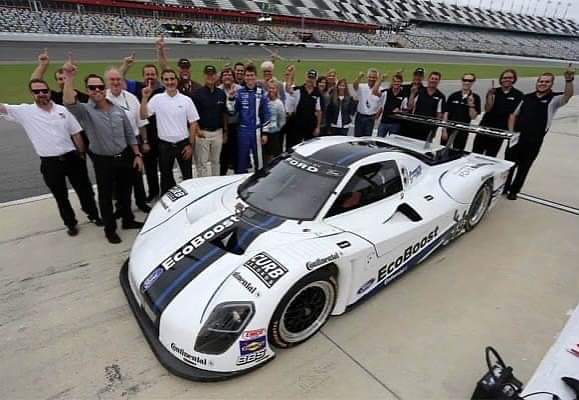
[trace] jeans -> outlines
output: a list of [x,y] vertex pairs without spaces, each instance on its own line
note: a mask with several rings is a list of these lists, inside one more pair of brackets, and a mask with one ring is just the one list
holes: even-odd
[[378,129],[378,136],[383,137],[390,134],[399,134],[401,130],[400,127],[400,123],[396,122],[388,122],[390,123],[381,122]]
[[375,122],[375,118],[374,115],[366,115],[357,113],[355,121],[355,131],[354,136],[357,137],[368,136],[372,136],[374,126]]

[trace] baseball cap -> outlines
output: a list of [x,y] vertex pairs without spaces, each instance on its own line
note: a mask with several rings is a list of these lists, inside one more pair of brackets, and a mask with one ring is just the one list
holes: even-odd
[[179,58],[177,65],[182,68],[190,68],[191,66],[191,64],[189,60],[185,58],[181,58],[180,60]]
[[425,73],[425,72],[424,68],[420,67],[419,67],[414,71],[414,75],[424,75]]
[[206,65],[203,70],[203,73],[206,74],[216,74],[217,72],[217,70],[215,66],[211,65]]
[[307,78],[316,79],[318,74],[317,75],[317,71],[315,69],[311,69],[307,71]]

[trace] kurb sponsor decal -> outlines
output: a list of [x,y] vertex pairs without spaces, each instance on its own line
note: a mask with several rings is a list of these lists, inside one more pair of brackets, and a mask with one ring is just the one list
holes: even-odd
[[252,330],[246,331],[244,331],[241,336],[242,339],[254,339],[260,336],[264,336],[265,334],[265,328],[261,328],[259,329]]
[[194,365],[201,365],[206,366],[207,364],[207,359],[199,357],[200,356],[192,355],[190,354],[183,349],[179,347],[174,343],[171,343],[171,350],[176,353],[180,355],[183,359],[185,361]]
[[372,286],[375,281],[375,279],[373,278],[371,279],[365,283],[358,289],[357,294],[360,295],[367,291]]
[[179,261],[196,249],[203,245],[207,241],[212,240],[215,236],[240,221],[237,216],[231,216],[216,224],[201,234],[193,238],[172,255],[163,261],[161,264],[166,270],[172,267]]
[[239,343],[240,351],[240,355],[242,356],[260,351],[261,350],[265,349],[266,345],[266,336],[260,336],[255,338],[247,340],[241,340]]
[[493,165],[493,163],[487,162],[482,162],[484,163],[479,163],[475,164],[467,165],[459,169],[456,173],[457,176],[464,177],[469,176],[473,171],[484,166],[491,165]]
[[243,355],[237,358],[236,365],[239,366],[263,360],[266,356],[266,350],[264,347],[264,349],[245,355]]
[[186,196],[188,194],[187,193],[184,188],[178,185],[176,185],[167,191],[166,194],[167,198],[173,202],[174,202],[181,198]]
[[269,289],[282,277],[289,271],[286,268],[266,253],[263,252],[256,255],[244,263],[244,266],[254,273]]
[[162,267],[160,266],[156,268],[145,278],[141,286],[143,292],[149,289],[153,284],[162,274],[166,270]]
[[316,260],[309,262],[306,263],[306,267],[309,271],[315,268],[328,263],[332,261],[336,260],[340,258],[340,254],[341,253],[337,252],[335,253],[330,255],[326,257],[316,259]]
[[382,267],[378,272],[378,276],[377,281],[380,282],[389,276],[393,274],[399,270],[405,262],[409,260],[412,256],[418,252],[423,248],[429,243],[433,241],[438,235],[439,227],[437,226],[434,230],[425,235],[421,240],[407,247],[401,255],[394,259],[389,263]]
[[257,287],[253,286],[251,282],[247,281],[239,272],[235,272],[231,275],[239,282],[240,282],[243,287],[248,290],[251,294],[255,294]]
[[313,173],[317,173],[320,169],[318,167],[307,163],[303,161],[292,158],[288,158],[288,163],[293,166],[300,169]]
[[413,170],[408,172],[408,177],[409,183],[411,183],[422,174],[422,167],[423,166],[419,165]]

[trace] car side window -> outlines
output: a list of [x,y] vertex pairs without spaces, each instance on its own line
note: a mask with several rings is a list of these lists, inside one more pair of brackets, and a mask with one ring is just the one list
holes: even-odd
[[391,196],[402,191],[403,187],[401,177],[395,161],[390,160],[383,162],[361,166],[346,185],[325,217],[330,217],[348,211],[368,205]]

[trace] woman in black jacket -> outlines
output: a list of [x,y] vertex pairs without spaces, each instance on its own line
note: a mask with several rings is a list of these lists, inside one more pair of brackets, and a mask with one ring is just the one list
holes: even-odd
[[341,135],[346,136],[350,127],[353,126],[353,116],[356,110],[356,102],[349,92],[347,80],[345,79],[340,79],[336,85],[336,89],[331,92],[330,100],[326,112],[327,123],[330,128],[330,135]]

